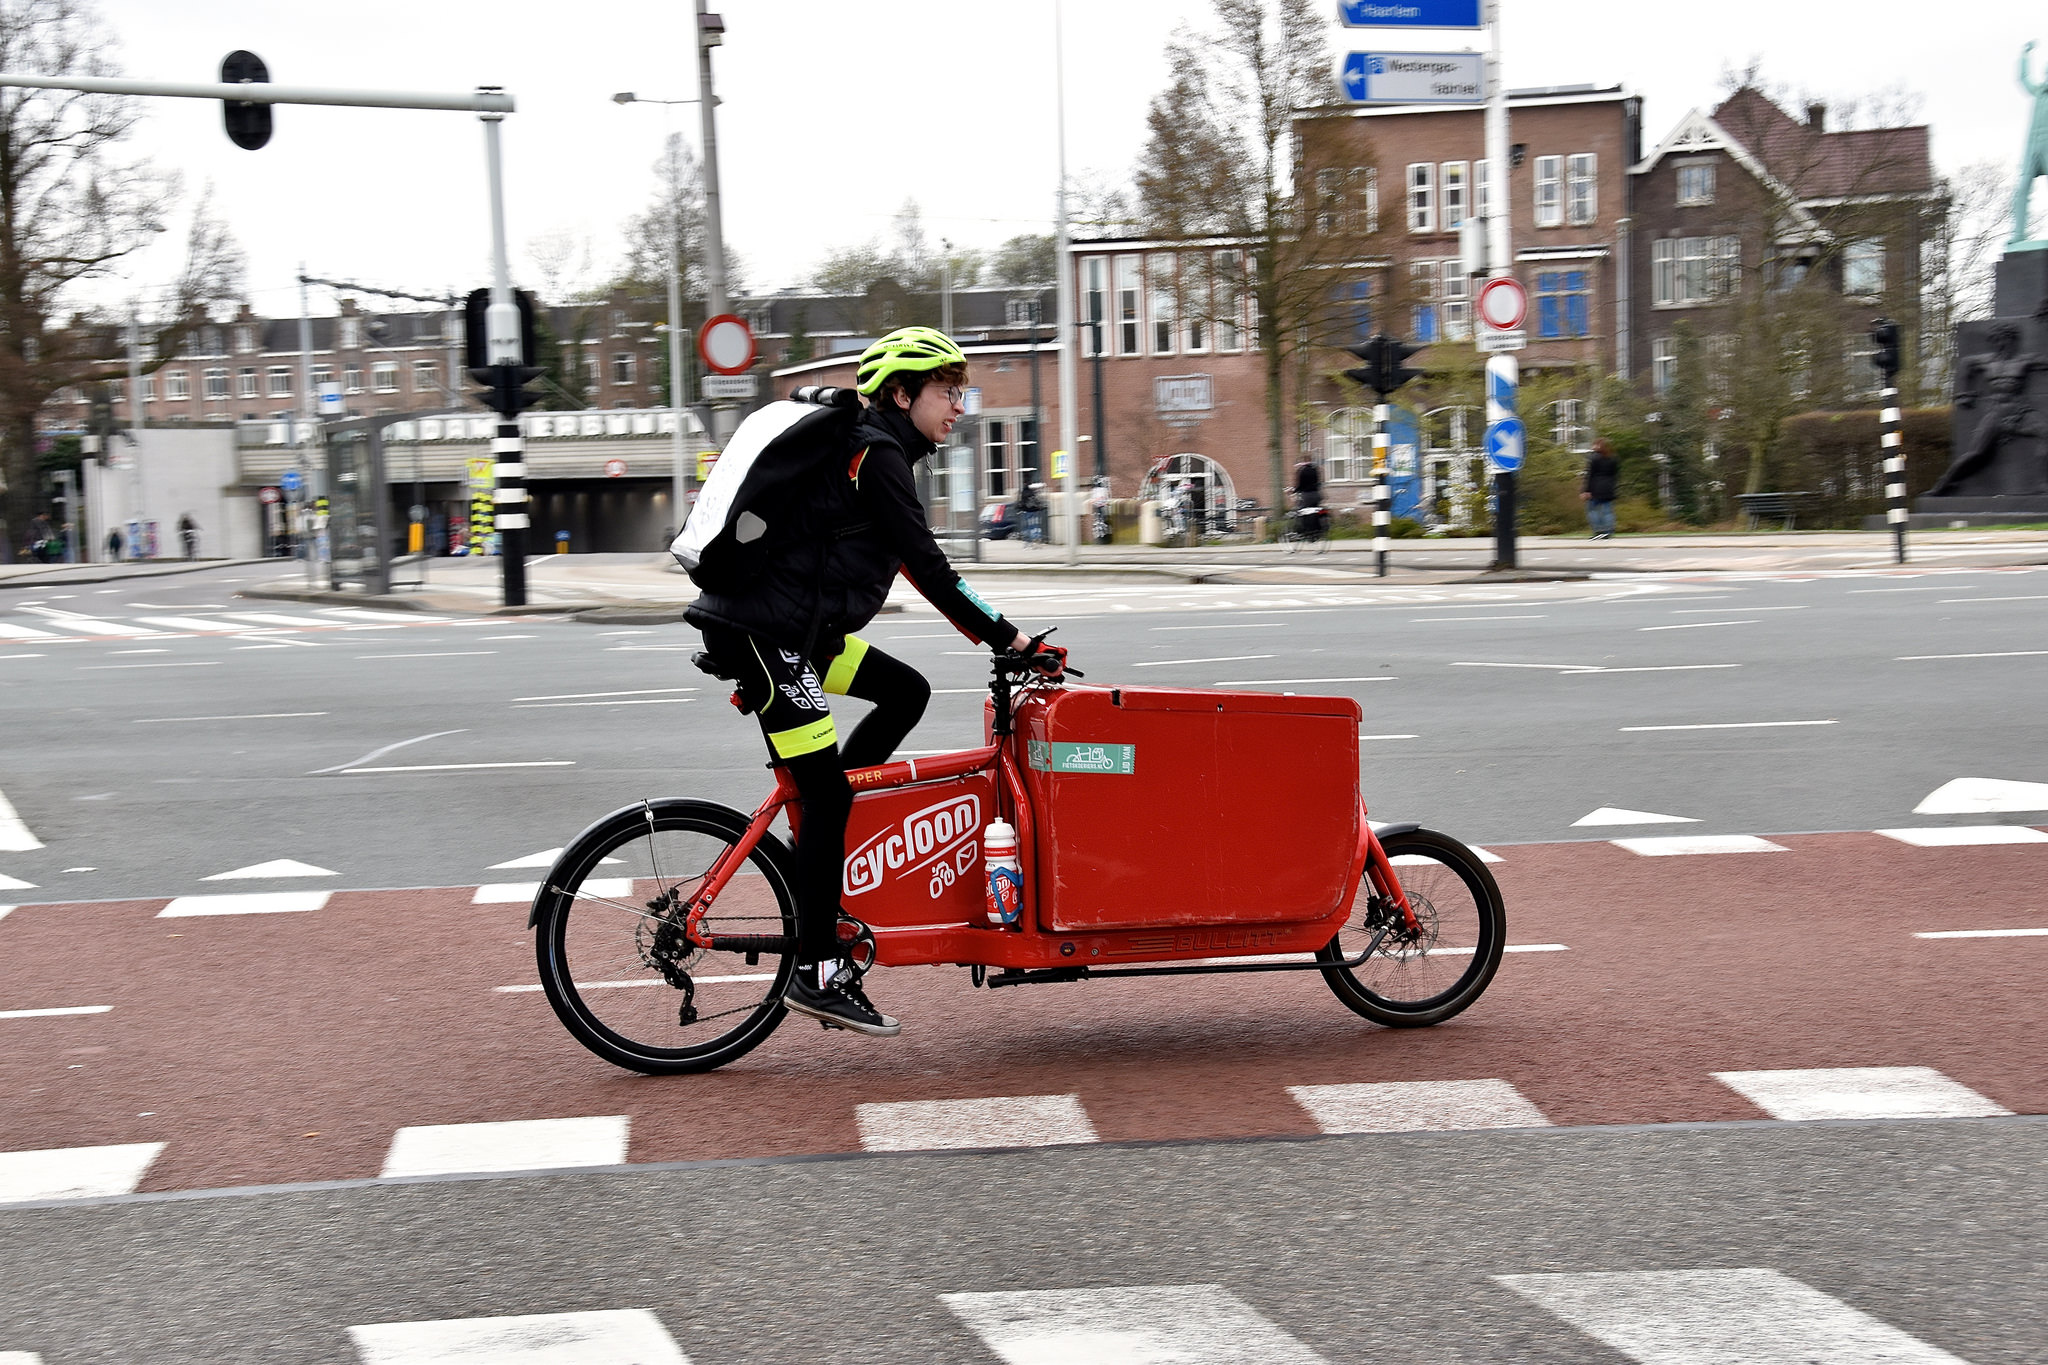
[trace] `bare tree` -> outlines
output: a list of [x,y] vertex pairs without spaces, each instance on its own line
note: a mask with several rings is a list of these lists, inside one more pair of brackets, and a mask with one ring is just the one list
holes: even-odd
[[[1136,172],[1140,218],[1148,234],[1168,238],[1223,234],[1244,241],[1251,257],[1250,286],[1266,380],[1270,496],[1277,501],[1287,484],[1287,380],[1300,392],[1308,353],[1327,344],[1334,299],[1347,269],[1362,265],[1374,227],[1362,213],[1317,214],[1314,165],[1297,164],[1291,134],[1295,109],[1327,103],[1334,94],[1327,51],[1325,10],[1310,0],[1212,0],[1212,23],[1208,31],[1178,30],[1167,46],[1174,82],[1154,98],[1148,117],[1148,135]],[[1204,299],[1232,298],[1197,273],[1195,297],[1182,299],[1183,316],[1199,314]]]
[[[701,165],[680,133],[671,133],[665,140],[662,153],[655,162],[656,190],[648,205],[625,222],[626,252],[618,283],[636,292],[659,294],[665,291],[670,252],[674,252],[680,274],[680,287],[684,298],[701,300],[708,296],[708,222]],[[728,296],[740,293],[734,262],[726,260]]]
[[[0,480],[0,554],[10,553],[11,529],[27,525],[41,498],[36,461],[36,415],[58,389],[121,376],[126,366],[108,352],[109,328],[72,311],[79,285],[108,277],[164,230],[180,191],[174,176],[114,158],[138,114],[132,100],[68,92],[11,88],[0,91]],[[48,76],[106,77],[118,72],[108,55],[113,44],[87,0],[11,0],[0,8],[0,70]],[[202,202],[188,233],[186,262],[148,321],[156,356],[169,357],[208,311],[241,293],[243,263],[231,235]]]

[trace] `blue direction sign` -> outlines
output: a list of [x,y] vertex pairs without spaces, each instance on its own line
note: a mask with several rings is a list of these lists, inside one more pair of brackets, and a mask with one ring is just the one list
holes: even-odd
[[1519,418],[1510,417],[1490,424],[1485,432],[1484,443],[1485,454],[1492,466],[1502,472],[1511,473],[1518,472],[1524,461],[1526,442],[1525,426]]
[[1339,0],[1339,16],[1343,26],[1358,28],[1414,28],[1477,29],[1484,26],[1483,0]]
[[298,493],[302,486],[302,477],[299,471],[295,469],[288,469],[282,472],[279,482],[283,490],[287,493]]

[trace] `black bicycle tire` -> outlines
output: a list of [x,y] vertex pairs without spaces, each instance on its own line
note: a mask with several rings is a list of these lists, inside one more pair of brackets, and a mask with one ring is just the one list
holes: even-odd
[[[1457,874],[1472,894],[1479,913],[1480,936],[1469,967],[1447,989],[1422,1001],[1393,1001],[1368,989],[1350,970],[1335,965],[1324,969],[1322,976],[1341,1002],[1363,1017],[1388,1027],[1422,1027],[1437,1024],[1458,1014],[1478,1000],[1496,974],[1505,946],[1505,906],[1497,883],[1486,865],[1466,846],[1451,836],[1427,828],[1389,835],[1382,844],[1389,859],[1404,856],[1430,856]],[[1324,961],[1339,962],[1347,955],[1339,932],[1316,955]],[[1348,950],[1355,953],[1363,944],[1354,942]]]
[[[787,1012],[781,1001],[794,969],[794,955],[783,954],[761,1005],[737,1026],[704,1043],[678,1049],[645,1045],[610,1028],[582,999],[565,958],[565,943],[575,890],[605,857],[634,837],[666,831],[687,831],[736,842],[745,832],[749,818],[728,806],[696,800],[668,798],[627,806],[595,822],[562,851],[537,892],[534,911],[536,960],[543,991],[561,1023],[580,1044],[613,1065],[651,1075],[691,1074],[712,1070],[742,1057],[772,1034]],[[767,833],[748,857],[774,890],[786,936],[796,933],[793,857],[779,838]]]

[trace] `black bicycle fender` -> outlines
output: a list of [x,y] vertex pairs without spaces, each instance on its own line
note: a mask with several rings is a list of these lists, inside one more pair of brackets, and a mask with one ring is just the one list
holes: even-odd
[[1424,827],[1418,822],[1403,822],[1391,823],[1369,822],[1376,838],[1382,842],[1392,836],[1414,832]]

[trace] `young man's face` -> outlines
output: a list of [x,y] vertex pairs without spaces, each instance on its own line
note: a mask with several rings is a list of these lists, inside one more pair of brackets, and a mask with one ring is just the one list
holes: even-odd
[[906,401],[900,388],[893,391],[897,405],[906,409],[910,420],[920,433],[935,444],[941,444],[964,411],[964,395],[961,386],[945,384],[935,380],[925,384],[914,401]]

